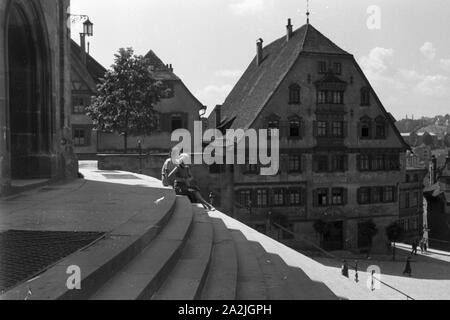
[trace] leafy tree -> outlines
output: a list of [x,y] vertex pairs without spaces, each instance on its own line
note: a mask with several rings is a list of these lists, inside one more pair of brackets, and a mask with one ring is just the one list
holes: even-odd
[[135,55],[132,48],[121,48],[115,56],[114,63],[106,73],[98,87],[98,95],[92,99],[91,105],[87,109],[87,115],[93,119],[94,126],[97,130],[109,132],[116,132],[123,135],[124,143],[124,153],[127,153],[128,149],[127,140],[130,135],[134,136],[141,135],[150,135],[157,125],[157,114],[154,108],[161,98],[168,94],[168,90],[164,87],[163,83],[154,79],[150,71],[150,62],[142,56]]
[[386,235],[389,241],[393,243],[393,259],[395,262],[396,246],[396,242],[400,242],[403,237],[403,229],[398,222],[394,222],[386,228]]

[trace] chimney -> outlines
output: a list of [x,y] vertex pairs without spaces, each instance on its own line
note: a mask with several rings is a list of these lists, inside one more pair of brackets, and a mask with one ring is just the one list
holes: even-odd
[[220,105],[216,105],[215,110],[215,116],[216,124],[216,128],[220,127],[221,123],[221,110],[222,106]]
[[86,52],[86,35],[84,33],[80,33],[80,38],[81,54],[81,58],[83,63],[86,64],[87,57]]
[[256,61],[258,66],[262,63],[263,59],[263,39],[259,38],[257,42],[257,54]]
[[437,180],[437,158],[433,155],[431,160],[430,171],[430,184],[432,185],[436,184]]
[[172,64],[169,64],[169,71],[172,72],[174,71]]
[[288,23],[286,27],[287,29],[287,41],[289,41],[291,39],[293,31],[293,27],[291,23],[291,19],[289,17],[288,22]]

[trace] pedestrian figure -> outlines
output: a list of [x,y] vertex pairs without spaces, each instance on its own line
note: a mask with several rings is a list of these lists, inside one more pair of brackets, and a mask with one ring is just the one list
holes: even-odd
[[412,243],[412,250],[411,255],[417,255],[417,240],[413,240]]
[[424,242],[424,248],[425,254],[428,250],[428,244],[426,240]]
[[345,259],[343,264],[342,271],[342,275],[347,278],[349,278],[349,268],[348,264],[346,260]]
[[175,190],[178,195],[186,195],[194,202],[202,204],[204,208],[210,211],[215,211],[215,208],[205,200],[202,196],[200,192],[200,188],[195,184],[193,175],[192,174],[190,168],[186,163],[189,159],[189,154],[181,154],[177,160],[177,165],[175,169],[169,174],[169,177],[175,176]]
[[168,186],[174,187],[174,180],[175,182],[174,176],[170,176],[170,173],[176,168],[176,164],[174,162],[172,158],[172,151],[170,151],[168,156],[162,168],[161,175],[161,179],[164,187],[170,187]]
[[371,275],[371,291],[375,291],[375,279],[374,274],[375,276],[375,270],[372,270]]
[[423,238],[420,242],[420,248],[422,255],[424,252],[424,240]]
[[355,282],[358,283],[359,281],[358,266],[358,261],[355,261]]
[[412,274],[411,262],[411,258],[409,257],[408,257],[406,263],[405,269],[403,273],[403,275],[407,274],[410,278]]

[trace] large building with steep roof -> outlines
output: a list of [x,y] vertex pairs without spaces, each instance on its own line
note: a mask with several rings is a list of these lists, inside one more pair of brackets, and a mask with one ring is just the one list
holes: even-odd
[[[92,121],[86,114],[85,108],[90,104],[91,99],[96,93],[96,85],[100,82],[106,71],[94,58],[83,50],[81,46],[72,41],[71,53],[72,57],[72,113],[71,117],[73,138],[77,155],[81,159],[90,159],[97,158],[97,154],[102,153],[107,154],[123,152],[123,137],[116,133],[101,132],[94,130]],[[150,62],[150,70],[154,79],[162,82],[171,89],[171,93],[157,104],[155,108],[159,116],[159,127],[151,136],[129,137],[128,142],[128,148],[130,152],[138,152],[140,140],[142,151],[154,153],[162,152],[166,154],[175,143],[171,142],[171,133],[179,128],[185,128],[193,132],[194,128],[194,121],[200,120],[200,113],[204,107],[174,72],[172,65],[166,65],[151,49],[145,56]]]
[[[202,104],[190,91],[183,82],[174,72],[172,65],[164,64],[160,58],[151,50],[144,56],[150,60],[151,72],[154,79],[161,81],[171,89],[171,95],[161,100],[155,107],[159,115],[159,127],[151,136],[133,137],[129,137],[128,144],[128,149],[138,151],[138,141],[140,141],[143,149],[150,152],[156,152],[158,151],[167,153],[176,143],[171,142],[171,133],[177,129],[184,128],[193,133],[194,129],[194,121],[200,121],[200,112],[206,109]],[[123,137],[115,133],[99,133],[97,142],[99,153],[119,153],[123,151]]]
[[86,107],[90,105],[92,96],[95,96],[97,92],[97,87],[107,70],[88,53],[72,39],[71,44],[71,61],[72,103],[71,114],[72,136],[75,151],[79,159],[91,159],[96,157],[97,150],[98,132],[94,130],[91,118],[86,115]]
[[[365,236],[364,223],[372,219],[379,231],[373,240],[375,247],[386,248],[385,227],[399,219],[399,185],[405,178],[405,154],[409,147],[402,138],[394,123],[395,119],[385,108],[353,56],[339,47],[308,23],[294,31],[289,19],[285,35],[265,47],[261,38],[257,44],[257,54],[222,105],[217,107],[209,119],[209,124],[223,131],[227,129],[280,129],[280,170],[276,176],[260,176],[258,166],[244,165],[227,166],[223,168],[211,167],[211,178],[205,187],[216,194],[216,205],[259,230],[270,233],[272,228],[267,222],[276,219],[299,236],[294,239],[291,233],[285,233],[286,241],[297,247],[309,246],[299,238],[305,236],[312,242],[330,250],[365,248],[372,242]],[[323,222],[324,228],[317,230],[318,222]]]

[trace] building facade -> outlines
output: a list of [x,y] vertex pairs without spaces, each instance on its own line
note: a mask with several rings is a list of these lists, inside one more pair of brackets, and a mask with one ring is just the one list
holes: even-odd
[[435,157],[434,156],[430,167],[431,185],[425,189],[425,195],[428,205],[428,222],[430,242],[434,247],[443,248],[447,250],[450,248],[450,151],[443,166],[439,166]]
[[[194,131],[194,121],[200,121],[200,112],[205,109],[201,102],[192,94],[183,82],[174,72],[172,65],[166,65],[161,60],[152,50],[145,56],[150,62],[152,75],[156,80],[161,81],[171,89],[171,95],[161,100],[155,107],[159,117],[159,125],[156,131],[150,136],[132,137],[128,137],[128,149],[132,152],[139,152],[139,141],[141,149],[147,152],[154,153],[159,151],[166,154],[176,143],[171,141],[171,135],[173,131],[183,128],[188,130],[193,133]],[[97,143],[99,153],[123,153],[123,137],[115,133],[109,133],[99,132]]]
[[[309,242],[320,245],[329,250],[353,249],[364,246],[361,224],[373,220],[379,231],[373,240],[374,247],[386,248],[385,227],[399,219],[399,186],[404,180],[406,170],[405,155],[409,148],[394,125],[395,120],[386,110],[352,55],[337,46],[311,25],[307,24],[294,31],[289,20],[285,36],[264,47],[261,38],[257,44],[257,54],[222,106],[217,106],[208,122],[220,129],[279,129],[280,141],[280,170],[276,176],[261,176],[257,165],[210,167],[211,177],[206,187],[216,195],[216,205],[226,212],[262,231],[271,232],[267,222],[271,220],[283,221],[284,226],[299,236],[284,235],[296,247],[309,247],[308,242],[299,239],[306,236]],[[325,232],[320,233],[316,227],[318,221],[325,223]]]
[[72,99],[71,114],[72,136],[75,152],[80,160],[96,159],[98,144],[97,140],[98,134],[97,130],[93,130],[93,124],[91,118],[86,115],[86,107],[90,105],[92,96],[96,95],[97,91],[96,87],[100,82],[106,71],[106,69],[100,64],[89,54],[85,50],[86,46],[81,43],[81,46],[72,40],[71,43],[71,85]]
[[425,227],[426,222],[424,222],[424,182],[428,173],[428,169],[420,164],[412,165],[414,164],[409,165],[407,160],[407,167],[405,175],[405,178],[400,185],[399,190],[399,215],[400,225],[403,227],[405,239],[402,241],[410,242],[414,240],[420,239],[422,233]]
[[70,29],[68,11],[70,0],[40,0],[2,0],[0,4],[0,84],[0,193],[4,194],[10,191],[16,180],[75,178],[78,170],[78,166],[72,151],[70,130],[70,72],[69,45]]

